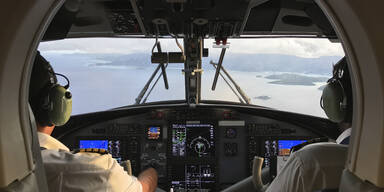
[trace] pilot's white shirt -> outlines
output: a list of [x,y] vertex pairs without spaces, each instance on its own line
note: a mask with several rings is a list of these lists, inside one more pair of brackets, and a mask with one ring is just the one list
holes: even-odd
[[67,147],[57,140],[49,135],[39,132],[38,134],[40,146],[47,149],[41,151],[48,183],[49,191],[62,192],[72,191],[87,192],[142,192],[142,185],[136,178],[127,174],[124,170],[110,154],[102,155],[95,153],[79,153],[75,154],[71,153]]
[[[318,143],[307,145],[298,151],[291,154],[285,165],[273,181],[266,191],[267,192],[311,192],[323,189],[337,189],[340,183],[341,175],[345,165],[348,149],[349,146],[335,143],[326,142],[322,143]],[[345,134],[339,136],[345,138]],[[341,141],[343,139],[337,139]]]

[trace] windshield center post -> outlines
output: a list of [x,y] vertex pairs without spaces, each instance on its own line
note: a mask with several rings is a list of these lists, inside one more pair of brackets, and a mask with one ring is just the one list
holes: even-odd
[[200,37],[185,37],[184,40],[185,53],[186,59],[184,65],[185,82],[186,100],[189,105],[198,104],[200,100],[201,96],[201,83],[202,63],[203,43],[203,39]]

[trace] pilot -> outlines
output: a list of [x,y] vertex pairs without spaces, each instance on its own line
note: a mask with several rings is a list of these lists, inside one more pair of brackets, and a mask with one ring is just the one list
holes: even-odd
[[266,190],[268,192],[310,192],[327,189],[328,190],[336,190],[339,186],[342,172],[344,168],[346,160],[352,119],[352,89],[350,77],[345,56],[334,66],[333,73],[333,77],[328,82],[323,91],[321,105],[329,119],[334,122],[339,123],[339,127],[344,132],[337,138],[336,143],[326,142],[311,144],[304,147],[296,152],[292,153],[283,168]]
[[115,159],[109,154],[100,154],[99,151],[77,153],[73,153],[61,142],[50,136],[56,125],[60,126],[64,124],[68,121],[71,111],[72,106],[71,93],[68,91],[69,83],[65,86],[61,86],[57,82],[56,74],[62,76],[68,80],[65,76],[55,73],[49,63],[38,52],[34,64],[31,78],[29,100],[31,107],[36,119],[39,140],[42,151],[41,151],[46,174],[49,191],[113,191],[120,192],[124,191],[141,192],[151,192],[156,190],[157,182],[157,173],[155,169],[149,168],[143,171],[137,178],[133,176],[128,175]]

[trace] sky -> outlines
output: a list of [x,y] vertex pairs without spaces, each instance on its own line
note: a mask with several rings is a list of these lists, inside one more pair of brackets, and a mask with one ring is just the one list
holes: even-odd
[[[280,54],[285,54],[308,58],[316,58],[322,56],[343,56],[344,54],[342,47],[340,43],[332,43],[327,39],[289,38],[280,39],[274,38],[270,38],[266,39],[229,39],[230,45],[228,52],[235,53],[245,53]],[[150,52],[154,44],[155,40],[153,39],[134,39],[112,38],[82,38],[80,39],[69,39],[56,41],[44,42],[39,45],[39,50],[45,52],[74,53],[108,53],[125,54],[145,52]],[[173,39],[160,39],[163,51],[179,51],[178,47]],[[214,39],[209,39],[204,42],[206,48],[210,48],[210,54],[218,54],[221,50],[217,48],[212,49]]]

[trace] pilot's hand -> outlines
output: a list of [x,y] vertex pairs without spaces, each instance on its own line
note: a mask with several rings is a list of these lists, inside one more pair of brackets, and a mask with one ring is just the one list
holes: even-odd
[[153,168],[148,168],[139,174],[138,179],[142,186],[143,192],[153,192],[155,191],[157,187],[158,177],[157,171]]

